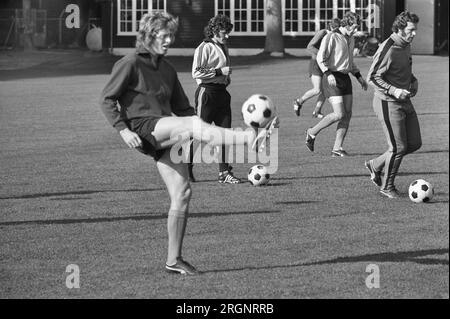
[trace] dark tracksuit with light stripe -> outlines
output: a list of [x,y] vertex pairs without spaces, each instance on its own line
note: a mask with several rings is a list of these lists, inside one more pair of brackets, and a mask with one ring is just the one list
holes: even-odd
[[[227,47],[223,44],[221,44],[210,39],[205,39],[195,50],[192,68],[192,76],[199,85],[195,93],[195,106],[198,116],[207,123],[213,123],[218,126],[226,128],[231,128],[231,97],[229,93],[226,89],[230,82],[230,76],[222,74],[221,68],[231,65]],[[221,172],[228,170],[229,166],[226,162],[226,149],[224,145],[221,152],[222,156],[219,166]]]
[[402,160],[404,156],[415,151],[421,147],[421,134],[417,115],[409,97],[403,100],[398,100],[393,96],[395,89],[404,89],[412,92],[417,86],[417,80],[412,73],[412,62],[410,44],[404,41],[394,32],[390,37],[381,44],[374,56],[373,62],[369,71],[367,80],[375,89],[373,104],[374,110],[381,124],[388,143],[388,150],[383,154],[373,160],[374,169],[380,171],[385,170],[381,188],[387,190],[394,188],[394,181]]

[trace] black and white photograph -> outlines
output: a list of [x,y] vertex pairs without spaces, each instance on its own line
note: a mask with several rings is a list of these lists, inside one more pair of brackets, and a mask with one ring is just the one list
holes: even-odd
[[287,317],[287,311],[298,311],[293,301],[368,299],[449,299],[449,109],[448,0],[0,0],[0,299],[135,299],[159,302],[165,318]]

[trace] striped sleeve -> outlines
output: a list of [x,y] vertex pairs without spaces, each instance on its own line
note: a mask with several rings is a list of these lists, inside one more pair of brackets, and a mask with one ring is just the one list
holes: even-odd
[[372,64],[367,77],[367,81],[377,90],[386,95],[391,95],[396,88],[389,83],[384,80],[384,75],[389,69],[391,61],[391,49],[394,43],[394,42],[390,37],[377,51],[374,56]]
[[323,38],[316,58],[318,64],[323,73],[329,73],[329,65],[328,61],[333,45],[332,33],[329,33]]
[[207,42],[202,42],[195,50],[193,62],[192,67],[192,75],[193,79],[209,79],[213,78],[217,75],[215,69],[208,66],[208,59],[211,49]]

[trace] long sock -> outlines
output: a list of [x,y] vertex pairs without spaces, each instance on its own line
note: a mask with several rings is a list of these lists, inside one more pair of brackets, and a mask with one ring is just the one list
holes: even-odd
[[342,149],[342,146],[346,135],[348,130],[348,126],[339,125],[338,123],[338,127],[336,131],[336,136],[334,145],[333,150],[338,150]]
[[181,211],[173,210],[172,209],[169,211],[167,227],[168,235],[168,251],[167,264],[172,265],[176,263],[177,259],[182,256],[182,246],[186,227],[187,223],[187,212],[185,213]]

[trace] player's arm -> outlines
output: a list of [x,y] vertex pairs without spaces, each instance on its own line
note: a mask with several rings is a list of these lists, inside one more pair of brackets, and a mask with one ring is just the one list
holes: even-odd
[[411,94],[409,95],[412,97],[416,95],[417,94],[419,85],[418,80],[412,73],[411,75],[411,79],[410,90],[409,90]]
[[102,92],[100,103],[101,110],[110,124],[119,131],[120,135],[126,144],[131,148],[142,146],[142,142],[139,136],[134,132],[130,130],[121,115],[121,113],[118,107],[118,100],[122,94],[127,88],[129,82],[133,71],[133,64],[128,60],[119,60],[114,66],[110,77]]
[[327,73],[327,75],[331,73],[329,69],[329,65],[328,60],[331,52],[334,48],[335,43],[332,39],[332,33],[325,35],[320,45],[317,55],[316,60],[319,66],[323,73]]
[[[363,90],[367,90],[368,86],[367,82],[366,81],[362,76],[359,69],[354,62],[353,58],[352,60],[351,70],[350,72],[357,80],[360,84]],[[351,39],[354,41],[354,38]]]
[[332,51],[337,49],[336,46],[336,42],[334,41],[331,33],[328,33],[323,39],[320,46],[316,59],[317,62],[324,75],[322,76],[326,77],[328,82],[330,86],[336,86],[336,80],[332,72],[329,68],[329,58]]
[[110,77],[102,92],[100,100],[100,107],[103,113],[110,124],[119,131],[128,127],[121,115],[118,105],[118,100],[127,87],[133,70],[133,64],[128,60],[122,60],[117,61],[113,67]]
[[230,68],[225,66],[226,69],[222,68],[217,68],[209,65],[209,57],[213,48],[212,45],[204,42],[195,50],[194,57],[192,67],[192,75],[193,79],[211,79],[215,77],[223,74],[227,75]]
[[379,48],[375,54],[373,60],[372,64],[367,77],[369,83],[377,90],[386,95],[388,95],[397,99],[402,100],[408,97],[411,93],[407,90],[401,89],[396,87],[389,83],[384,80],[384,75],[389,69],[391,62],[391,49],[386,47],[385,45]]

